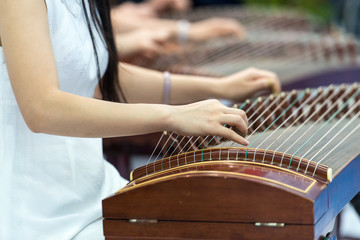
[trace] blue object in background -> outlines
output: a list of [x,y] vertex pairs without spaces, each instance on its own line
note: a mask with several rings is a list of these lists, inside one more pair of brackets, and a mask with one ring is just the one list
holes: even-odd
[[343,28],[347,31],[354,34],[357,38],[360,38],[360,1],[358,0],[331,0],[334,10],[334,23]]

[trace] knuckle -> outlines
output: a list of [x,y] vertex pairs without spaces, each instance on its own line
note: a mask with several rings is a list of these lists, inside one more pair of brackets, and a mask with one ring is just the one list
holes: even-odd
[[219,100],[215,99],[214,102],[217,106],[224,106]]
[[256,72],[257,70],[258,69],[252,66],[248,68],[247,71],[250,72]]
[[245,118],[243,117],[246,117],[246,115],[245,111],[240,109],[239,111],[239,115],[240,113],[241,117]]
[[275,78],[273,79],[277,78],[277,74],[276,74],[272,72],[271,71],[269,75],[273,78]]

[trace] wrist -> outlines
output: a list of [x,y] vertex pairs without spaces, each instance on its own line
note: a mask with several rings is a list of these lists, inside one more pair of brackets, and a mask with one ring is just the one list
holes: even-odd
[[214,98],[219,99],[226,99],[228,98],[227,94],[226,81],[222,78],[218,78],[211,81],[213,82],[212,86],[213,94]]
[[176,122],[176,114],[175,114],[177,110],[176,109],[180,106],[162,105],[157,105],[161,107],[160,112],[160,118],[158,122],[162,125],[159,127],[159,131],[173,131],[175,130]]

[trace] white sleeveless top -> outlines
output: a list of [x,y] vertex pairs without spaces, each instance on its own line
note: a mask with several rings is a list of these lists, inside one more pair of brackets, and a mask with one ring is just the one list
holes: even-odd
[[[85,239],[103,239],[102,226],[100,220],[91,231],[91,238],[83,234],[90,229],[89,224],[100,218],[102,214],[101,207],[101,200],[122,187],[126,182],[111,165],[104,160],[102,150],[102,139],[76,138],[32,133],[25,123],[20,112],[11,87],[2,48],[0,46],[0,240],[7,240],[41,240],[65,240],[75,238],[80,240],[83,235]],[[86,97],[92,97],[97,83],[97,71],[93,49],[82,5],[80,0],[46,0],[52,45],[56,61],[60,86],[61,90]],[[108,55],[102,40],[93,26],[101,69],[101,73],[105,73]]]

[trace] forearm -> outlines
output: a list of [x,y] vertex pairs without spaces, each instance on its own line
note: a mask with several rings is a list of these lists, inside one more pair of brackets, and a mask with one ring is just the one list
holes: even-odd
[[[130,103],[162,103],[164,92],[164,82],[163,73],[127,64],[122,63],[119,69],[119,73],[120,85],[124,92],[127,99]],[[170,104],[184,104],[198,101],[213,98],[222,98],[221,90],[219,82],[222,80],[212,78],[195,76],[172,74],[170,84]]]
[[203,100],[210,99],[219,99],[223,98],[221,86],[220,81],[222,80],[215,78],[197,76],[183,75],[171,74],[171,85],[170,100],[171,104],[184,104]]
[[38,104],[37,109],[32,110],[32,122],[28,123],[29,127],[35,132],[58,135],[78,137],[99,137],[103,138],[110,137],[135,135],[161,131],[165,130],[169,130],[169,120],[171,107],[164,105],[140,104],[125,104],[109,102],[75,95],[63,92],[58,90],[48,94],[46,98],[40,100],[42,104]]

